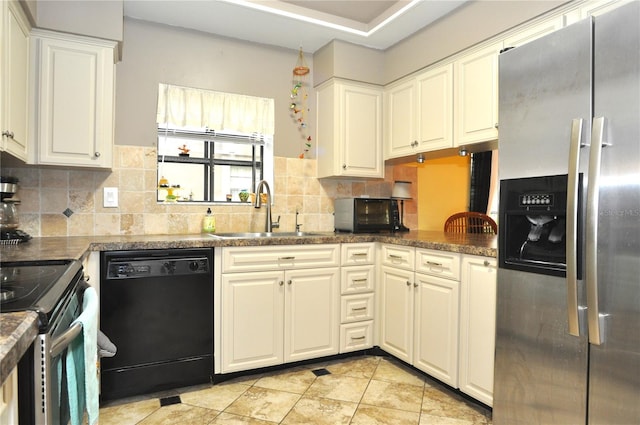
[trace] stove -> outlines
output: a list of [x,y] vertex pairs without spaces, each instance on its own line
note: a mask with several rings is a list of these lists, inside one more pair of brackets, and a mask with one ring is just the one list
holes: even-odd
[[17,365],[20,378],[18,382],[19,424],[33,424],[46,425],[68,423],[69,405],[65,400],[67,392],[65,373],[66,346],[82,332],[82,326],[72,323],[81,313],[83,291],[87,284],[83,282],[83,268],[78,260],[53,260],[46,261],[0,262],[0,310],[4,313],[30,310],[38,314],[39,333],[34,342]]
[[80,262],[75,260],[49,260],[47,261],[6,262],[0,263],[0,311],[5,312],[12,312],[30,310],[38,313],[40,332],[46,332],[54,317],[58,312],[62,300],[68,297],[69,293],[74,290],[74,285],[82,278],[82,267]]

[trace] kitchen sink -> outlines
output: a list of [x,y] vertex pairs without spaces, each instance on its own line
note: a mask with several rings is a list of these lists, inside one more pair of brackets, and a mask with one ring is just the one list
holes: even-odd
[[322,233],[308,232],[300,232],[239,232],[221,233],[209,234],[209,236],[217,238],[225,239],[240,238],[262,238],[285,237],[299,237],[322,236],[327,235]]

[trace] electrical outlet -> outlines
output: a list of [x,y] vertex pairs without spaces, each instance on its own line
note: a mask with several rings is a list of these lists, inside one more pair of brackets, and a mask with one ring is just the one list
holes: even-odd
[[104,187],[103,206],[106,208],[114,208],[118,207],[118,187]]

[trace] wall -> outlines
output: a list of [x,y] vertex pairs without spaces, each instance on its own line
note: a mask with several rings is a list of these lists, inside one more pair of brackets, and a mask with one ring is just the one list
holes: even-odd
[[[62,236],[167,234],[198,234],[208,204],[165,204],[156,202],[157,170],[157,152],[155,147],[123,146],[115,145],[113,170],[60,169],[34,166],[14,168],[3,166],[1,174],[19,177],[17,197],[23,201],[18,206],[20,228],[34,237]],[[359,196],[365,194],[374,197],[390,197],[394,169],[390,166],[386,171],[389,180],[358,181],[316,178],[316,159],[275,157],[275,181],[272,190],[274,201],[272,213],[274,219],[281,215],[281,231],[293,231],[295,227],[295,210],[300,210],[299,220],[304,231],[333,231],[333,199],[340,197]],[[247,231],[264,231],[265,208],[256,209],[248,205],[223,205],[210,205],[216,217],[218,232]],[[119,187],[119,208],[103,208],[103,187]],[[404,220],[413,230],[417,227],[417,213]],[[74,212],[69,218],[62,213],[68,208]]]
[[[296,50],[277,48],[218,37],[199,32],[129,19],[125,19],[123,55],[122,60],[116,66],[116,101],[115,144],[122,145],[151,147],[156,145],[156,121],[157,87],[160,82],[275,99],[275,135],[274,152],[277,157],[297,157],[305,146],[298,127],[291,117],[289,108],[292,85],[292,71],[299,55]],[[315,113],[312,109],[307,115],[308,127],[315,133]],[[307,85],[311,84],[313,69],[312,56],[304,56],[311,71]],[[310,107],[315,105],[315,91],[309,89],[307,103]],[[306,156],[314,158],[314,148]]]
[[81,1],[73,0],[67,1],[37,0],[28,0],[23,3],[32,22],[39,28],[91,36],[117,41],[123,41],[123,0],[95,1]]
[[386,50],[384,56],[384,77],[386,84],[421,69],[525,22],[566,3],[566,0],[530,0],[526,1],[508,0],[485,0],[481,1],[469,1],[449,14]]
[[418,226],[422,230],[436,230],[441,231],[447,217],[454,213],[468,210],[470,175],[470,156],[461,157],[457,155],[434,159],[428,159],[417,168],[417,178],[419,189],[418,207],[420,212]]

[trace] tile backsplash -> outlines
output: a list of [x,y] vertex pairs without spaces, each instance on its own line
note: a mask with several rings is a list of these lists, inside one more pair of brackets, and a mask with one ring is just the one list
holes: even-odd
[[[157,157],[155,148],[115,145],[113,170],[59,169],[32,166],[11,168],[3,167],[2,174],[19,178],[17,197],[22,201],[18,206],[20,228],[34,237],[110,235],[200,234],[203,217],[208,206],[216,216],[216,232],[263,231],[266,208],[256,209],[250,205],[198,204],[166,204],[156,202],[157,172]],[[333,200],[340,197],[363,195],[389,197],[395,173],[398,180],[415,180],[415,169],[387,166],[385,180],[316,179],[316,159],[305,159],[276,157],[274,183],[272,190],[274,201],[272,212],[274,220],[280,215],[281,231],[293,231],[295,227],[295,211],[299,211],[298,219],[304,231],[333,231]],[[104,187],[118,187],[119,206],[115,208],[103,208],[103,191]],[[406,201],[405,206],[405,224],[415,230],[417,222],[416,201]],[[63,213],[68,209],[72,211],[69,217]]]

